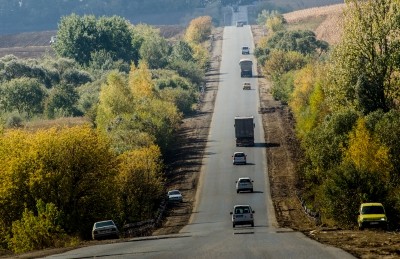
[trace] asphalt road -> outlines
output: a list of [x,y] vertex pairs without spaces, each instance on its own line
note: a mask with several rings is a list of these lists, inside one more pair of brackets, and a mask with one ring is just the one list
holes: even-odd
[[[353,258],[352,256],[339,249],[320,244],[306,237],[301,233],[286,229],[278,229],[270,196],[267,169],[264,135],[260,116],[257,111],[258,103],[257,78],[241,78],[239,63],[242,45],[250,47],[251,54],[245,57],[255,60],[252,54],[254,47],[250,26],[239,27],[231,26],[225,28],[224,33],[223,49],[220,72],[220,80],[206,152],[201,173],[196,205],[189,224],[182,229],[179,235],[135,239],[125,242],[87,247],[73,250],[63,254],[50,256],[49,258],[204,258]],[[235,144],[234,129],[234,117],[239,115],[248,116],[253,115],[255,119],[255,147],[237,148]],[[232,227],[230,212],[234,204],[250,204],[255,212],[255,227],[244,226]],[[235,182],[241,176],[250,176],[254,181],[254,193],[236,193]],[[244,151],[247,155],[248,165],[233,165],[231,157],[234,151]],[[233,24],[238,20],[247,20],[242,6],[240,12],[233,15]],[[252,90],[243,90],[242,85],[244,81],[251,82]]]

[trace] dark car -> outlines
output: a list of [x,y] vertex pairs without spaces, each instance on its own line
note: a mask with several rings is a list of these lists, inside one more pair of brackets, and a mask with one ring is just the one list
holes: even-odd
[[111,220],[104,220],[106,221],[101,221],[94,223],[92,231],[92,236],[93,240],[97,240],[105,238],[119,238],[119,232],[117,227],[113,221]]

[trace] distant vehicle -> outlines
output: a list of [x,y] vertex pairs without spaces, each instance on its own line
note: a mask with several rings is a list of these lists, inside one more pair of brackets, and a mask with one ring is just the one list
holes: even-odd
[[93,240],[96,240],[104,238],[119,238],[119,232],[117,227],[113,221],[111,220],[104,220],[106,221],[102,221],[94,223],[92,231],[92,236]]
[[243,178],[239,178],[236,182],[236,189],[237,193],[244,191],[251,191],[249,192],[253,193],[253,182],[255,182],[248,177],[241,177]]
[[232,224],[234,228],[237,225],[252,225],[250,226],[254,227],[254,220],[253,213],[254,215],[255,211],[253,211],[250,205],[235,205],[232,212],[229,213],[232,215]]
[[233,165],[242,164],[246,165],[247,161],[246,162],[246,157],[247,157],[244,152],[234,152],[233,157],[232,155],[233,159]]
[[249,55],[250,54],[250,50],[249,47],[244,46],[243,48],[242,46],[242,55]]
[[236,27],[243,27],[244,23],[241,21],[237,21],[236,23]]
[[52,44],[56,43],[57,39],[57,36],[51,36],[50,41],[49,43]]
[[178,190],[170,190],[172,191],[168,191],[168,201],[171,202],[183,202],[183,198],[181,192]]
[[235,130],[236,146],[254,146],[254,128],[255,126],[254,121],[254,117],[252,116],[236,116],[235,119],[235,125],[234,123]]
[[357,220],[359,229],[362,230],[367,227],[378,227],[386,230],[388,226],[387,219],[384,207],[381,203],[362,203],[360,206],[358,218]]
[[241,71],[241,77],[251,77],[253,76],[252,72],[252,68],[253,64],[252,60],[248,59],[241,59],[239,62],[240,67]]
[[244,84],[243,82],[243,90],[251,90],[251,84],[249,82],[245,82]]

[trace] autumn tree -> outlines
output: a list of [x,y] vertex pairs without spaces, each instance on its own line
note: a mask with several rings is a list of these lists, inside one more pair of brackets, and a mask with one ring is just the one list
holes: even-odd
[[164,193],[163,186],[163,182],[161,154],[159,148],[154,145],[141,148],[126,152],[119,156],[118,174],[116,180],[119,187],[118,204],[120,212],[120,216],[126,223],[139,221],[151,218],[153,217],[153,213]]
[[137,67],[133,64],[132,63],[131,70],[129,76],[129,85],[132,95],[136,98],[145,98],[152,97],[154,94],[154,87],[152,79],[151,74],[148,68],[148,64],[145,62],[140,62],[139,66]]
[[202,42],[208,39],[208,38],[211,34],[212,25],[212,21],[210,16],[202,16],[192,20],[186,30],[185,35],[185,40],[188,42],[197,44]]

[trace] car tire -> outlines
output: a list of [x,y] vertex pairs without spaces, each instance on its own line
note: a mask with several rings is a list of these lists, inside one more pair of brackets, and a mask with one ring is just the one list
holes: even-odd
[[253,193],[253,189],[249,190],[252,192],[250,193]]
[[254,227],[254,222],[252,222],[251,225],[251,227]]
[[233,228],[235,228],[235,223],[233,223]]
[[237,194],[238,193],[241,191],[237,190]]
[[364,230],[364,228],[363,224],[359,224],[358,227],[359,230]]

